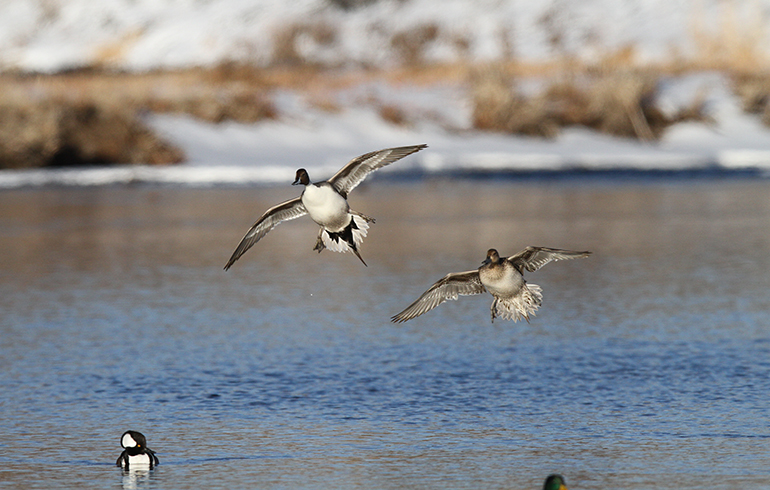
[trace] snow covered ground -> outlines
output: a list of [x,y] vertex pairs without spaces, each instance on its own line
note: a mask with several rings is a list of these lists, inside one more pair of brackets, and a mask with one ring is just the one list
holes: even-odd
[[684,104],[703,87],[708,90],[707,109],[716,123],[682,123],[669,128],[660,142],[648,143],[602,135],[586,129],[568,129],[553,140],[481,132],[470,130],[470,108],[459,90],[406,87],[378,92],[383,100],[401,100],[416,96],[423,103],[409,106],[415,114],[445,114],[452,123],[450,128],[428,119],[406,126],[392,124],[383,120],[374,108],[351,107],[338,113],[325,112],[307,103],[299,93],[285,93],[277,97],[281,119],[249,125],[232,123],[212,124],[181,116],[155,115],[148,122],[187,153],[188,161],[181,165],[168,167],[130,166],[44,170],[0,171],[0,188],[53,184],[90,185],[136,182],[168,183],[199,186],[218,184],[271,184],[291,182],[298,167],[306,167],[313,179],[327,178],[351,158],[366,152],[387,147],[426,143],[430,148],[379,171],[383,173],[404,172],[433,175],[451,173],[633,170],[638,171],[756,171],[757,175],[770,177],[770,131],[754,116],[742,112],[724,77],[712,72],[678,79],[662,90],[660,103],[673,109]]
[[[398,62],[399,51],[392,41],[396,34],[435,24],[438,33],[424,46],[425,61],[487,60],[508,56],[542,61],[567,52],[586,60],[631,45],[639,60],[656,60],[697,51],[696,33],[739,25],[761,45],[768,45],[763,28],[770,13],[770,0],[735,1],[713,0],[584,0],[576,3],[563,0],[385,0],[347,11],[333,5],[330,0],[98,0],[48,0],[44,1],[6,0],[0,3],[0,68],[47,71],[83,66],[98,66],[134,70],[216,64],[229,59],[267,65],[275,60],[281,30],[293,25],[331,25],[335,34],[324,40],[302,29],[296,40],[297,55],[306,62],[386,64]],[[743,113],[723,74],[707,73],[678,78],[665,85],[659,95],[663,107],[683,106],[701,89],[707,90],[707,110],[716,124],[684,123],[670,128],[660,142],[647,143],[610,137],[579,128],[568,129],[552,140],[471,131],[471,109],[466,90],[451,86],[370,86],[354,88],[348,96],[353,100],[363,91],[407,109],[410,125],[394,125],[383,120],[374,107],[350,102],[339,113],[317,109],[299,93],[285,92],[277,95],[280,119],[251,125],[228,123],[214,125],[179,116],[149,115],[149,123],[187,153],[188,163],[172,167],[129,166],[0,172],[0,188],[50,184],[92,185],[138,181],[196,185],[287,182],[298,166],[305,166],[314,178],[328,177],[350,158],[379,148],[424,143],[430,148],[382,171],[436,174],[451,172],[597,170],[758,170],[758,174],[770,176],[770,131],[754,116]]]
[[770,0],[383,0],[372,2],[357,0],[365,6],[346,10],[338,6],[343,0],[39,0],[3,0],[0,4],[0,67],[39,71],[51,71],[82,66],[103,66],[127,70],[211,65],[228,59],[262,65],[280,60],[286,33],[299,29],[295,56],[309,62],[386,64],[398,62],[403,53],[397,38],[407,39],[426,27],[425,61],[487,60],[513,55],[520,59],[541,61],[555,55],[568,53],[587,60],[631,45],[642,61],[695,54],[700,37],[730,35],[733,41],[750,40],[767,47],[770,34],[765,28],[770,11]]

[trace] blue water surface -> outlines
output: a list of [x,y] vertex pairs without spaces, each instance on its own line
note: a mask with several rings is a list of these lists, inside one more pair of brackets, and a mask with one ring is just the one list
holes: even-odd
[[[352,255],[312,252],[317,228],[307,218],[279,226],[226,272],[221,269],[240,237],[266,207],[294,196],[296,188],[233,188],[119,187],[27,189],[0,193],[0,245],[5,252],[0,277],[0,434],[0,486],[12,488],[400,488],[517,489],[540,488],[547,473],[562,472],[570,488],[733,488],[770,486],[770,185],[767,181],[527,182],[489,180],[385,183],[357,190],[350,200],[355,209],[378,218],[362,248],[368,269]],[[465,297],[399,326],[388,320],[446,273],[477,268],[491,246],[510,256],[528,244],[593,251],[591,258],[552,264],[526,278],[544,289],[544,305],[530,324],[489,320],[491,296]],[[142,431],[162,462],[153,472],[124,474],[113,465],[121,450],[119,437],[127,428]]]

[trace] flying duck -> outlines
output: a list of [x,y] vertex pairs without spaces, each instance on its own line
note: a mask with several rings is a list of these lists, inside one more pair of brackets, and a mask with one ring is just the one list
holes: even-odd
[[116,461],[116,466],[121,466],[124,470],[135,469],[152,469],[160,463],[154,451],[148,448],[145,436],[140,432],[129,430],[124,433],[121,437],[121,444],[124,450]]
[[245,252],[276,226],[282,222],[300,217],[306,214],[321,227],[313,250],[320,252],[325,248],[338,252],[346,252],[350,250],[366,265],[358,250],[358,246],[366,235],[370,222],[374,224],[374,219],[350,209],[347,199],[349,193],[365,179],[370,173],[427,147],[423,144],[419,145],[384,149],[364,154],[353,159],[327,181],[312,183],[307,171],[303,168],[297,170],[293,185],[302,184],[305,188],[300,196],[272,207],[265,212],[247,232],[238,245],[223,269],[228,270]]
[[491,308],[492,323],[498,317],[516,322],[523,317],[528,322],[540,306],[542,299],[542,289],[537,285],[527,283],[523,277],[524,269],[532,273],[552,261],[587,257],[592,252],[584,251],[580,252],[550,248],[529,246],[517,254],[506,258],[501,258],[497,250],[493,249],[488,250],[487,257],[479,268],[475,270],[448,274],[434,284],[413,303],[401,312],[391,318],[393,322],[400,323],[410,320],[431,310],[447,300],[457,300],[459,295],[475,295],[488,291],[494,298]]

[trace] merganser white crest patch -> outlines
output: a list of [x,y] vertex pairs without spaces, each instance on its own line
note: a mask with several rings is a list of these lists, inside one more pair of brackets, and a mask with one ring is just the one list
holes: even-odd
[[517,295],[513,297],[504,299],[500,299],[496,301],[496,316],[503,319],[508,320],[518,321],[523,318],[527,319],[531,316],[535,316],[535,313],[539,308],[542,302],[542,291],[541,287],[535,284],[525,284]]
[[122,447],[126,448],[130,448],[138,446],[137,445],[137,443],[129,433],[125,433],[127,434],[124,434],[121,441]]

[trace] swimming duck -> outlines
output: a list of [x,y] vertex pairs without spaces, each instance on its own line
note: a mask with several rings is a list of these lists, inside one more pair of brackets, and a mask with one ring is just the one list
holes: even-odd
[[121,444],[124,450],[116,461],[116,466],[121,466],[124,470],[135,469],[152,469],[160,463],[154,451],[148,448],[145,437],[141,432],[129,430],[124,433],[121,437]]
[[374,223],[374,219],[350,209],[347,199],[349,193],[364,180],[367,175],[376,170],[427,147],[423,144],[419,145],[384,149],[364,154],[353,159],[327,181],[312,183],[307,171],[303,168],[297,170],[293,185],[301,185],[305,187],[301,196],[276,205],[267,210],[247,232],[238,245],[223,269],[228,270],[238,258],[270,231],[281,222],[298,218],[306,214],[321,227],[313,250],[320,252],[326,248],[336,252],[346,252],[350,250],[366,265],[358,250],[358,246],[366,235],[370,223]]
[[544,483],[543,490],[568,490],[565,483],[564,479],[561,475],[557,474],[550,474],[546,479]]
[[431,310],[447,300],[457,300],[459,295],[474,295],[489,291],[494,298],[491,308],[492,323],[496,317],[517,321],[523,317],[529,322],[530,318],[541,305],[542,297],[542,289],[537,285],[527,283],[523,277],[524,269],[532,273],[552,261],[587,257],[591,252],[584,251],[580,252],[550,248],[529,246],[517,254],[503,259],[496,249],[489,249],[486,258],[477,270],[468,271],[448,274],[434,284],[414,302],[401,312],[391,318],[393,322],[400,323],[410,320]]

